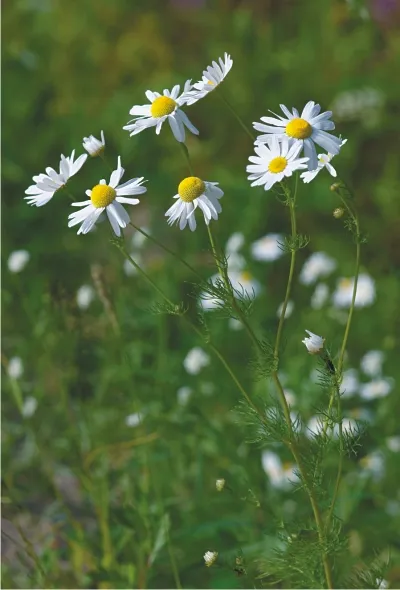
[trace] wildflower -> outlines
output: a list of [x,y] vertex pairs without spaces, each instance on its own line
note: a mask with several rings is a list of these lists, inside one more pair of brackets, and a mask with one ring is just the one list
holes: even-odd
[[374,480],[379,480],[384,476],[385,470],[385,462],[383,454],[380,451],[376,450],[371,453],[367,455],[360,460],[360,464],[363,470],[363,476],[371,475]]
[[177,390],[177,398],[179,405],[183,406],[187,404],[193,392],[191,388],[187,386],[183,386]]
[[210,360],[209,356],[199,347],[195,347],[189,351],[183,362],[184,368],[189,374],[196,375],[206,366],[209,364]]
[[389,583],[386,579],[382,578],[376,578],[376,582],[378,590],[385,590],[389,588]]
[[243,327],[243,325],[240,320],[238,320],[235,318],[229,318],[228,323],[229,328],[234,331],[238,331],[242,329]]
[[139,425],[142,421],[144,416],[140,413],[133,413],[127,416],[126,415],[125,422],[126,426],[131,427],[135,427]]
[[218,556],[218,552],[214,552],[208,551],[204,554],[204,557],[205,565],[208,567],[212,566],[215,562]]
[[254,150],[257,155],[248,157],[251,164],[246,167],[246,170],[249,174],[248,179],[253,181],[251,186],[257,186],[264,185],[264,190],[270,190],[275,183],[280,182],[286,177],[290,177],[294,171],[305,168],[308,158],[297,158],[302,146],[283,137],[279,144],[278,137],[268,137],[265,143],[255,144]]
[[[285,315],[284,317],[285,319],[291,316],[292,313],[294,308],[294,304],[293,301],[289,300],[285,311]],[[277,317],[280,318],[282,313],[283,307],[283,301],[279,306],[277,312]]]
[[182,180],[178,187],[178,193],[173,198],[178,200],[168,210],[165,214],[168,218],[169,225],[179,221],[179,226],[182,231],[188,223],[191,231],[196,230],[196,222],[194,213],[198,206],[203,213],[205,222],[208,225],[211,219],[218,220],[218,215],[222,210],[219,200],[224,194],[222,190],[218,187],[218,183],[204,181],[197,177],[192,176]]
[[235,254],[243,247],[245,240],[244,235],[240,232],[235,232],[235,233],[231,235],[226,244],[225,250],[226,250],[227,255],[234,254]]
[[371,350],[365,354],[361,360],[360,366],[363,373],[371,377],[381,374],[384,357],[384,352],[377,350]]
[[224,489],[225,485],[225,479],[217,479],[216,482],[216,489],[219,493],[220,492]]
[[30,257],[30,253],[26,250],[16,250],[11,253],[9,257],[7,262],[8,268],[10,272],[17,273],[21,272],[29,261]]
[[99,140],[92,135],[83,138],[83,145],[84,149],[88,152],[91,157],[95,157],[100,155],[104,152],[105,146],[105,140],[103,131],[101,131],[101,140]]
[[314,309],[321,309],[326,302],[329,296],[329,290],[328,286],[324,283],[319,283],[316,287],[314,292],[311,298],[311,307]]
[[[327,153],[325,154],[318,154],[318,165],[314,170],[310,171],[303,172],[300,176],[303,180],[304,183],[310,183],[318,174],[321,170],[325,168],[331,176],[336,177],[337,173],[335,169],[330,163],[335,154]],[[341,147],[347,142],[347,138],[341,141]]]
[[315,282],[318,278],[327,276],[335,270],[336,266],[336,261],[325,253],[323,252],[315,252],[306,261],[302,268],[299,279],[302,284],[309,285]]
[[124,208],[120,203],[127,203],[133,205],[139,204],[139,199],[128,198],[126,195],[136,195],[145,193],[147,189],[141,185],[144,181],[143,177],[130,180],[121,185],[119,185],[121,179],[124,173],[124,169],[121,165],[121,159],[119,155],[117,169],[112,172],[108,186],[103,178],[92,190],[87,190],[85,194],[91,198],[82,202],[72,203],[72,206],[84,208],[79,211],[69,215],[69,220],[68,226],[71,227],[83,222],[77,233],[80,234],[86,234],[92,229],[102,212],[106,210],[108,218],[114,232],[117,236],[121,235],[121,228],[125,228],[130,221],[130,217]]
[[7,370],[8,376],[14,379],[18,379],[23,375],[24,369],[23,363],[21,358],[19,357],[11,357],[8,363]]
[[31,205],[40,207],[48,203],[57,191],[64,187],[68,180],[80,170],[87,158],[87,154],[83,154],[74,161],[75,150],[73,150],[70,157],[61,156],[58,174],[52,167],[46,167],[46,174],[41,174],[33,177],[35,184],[30,186],[25,192],[28,196],[23,198]]
[[[237,270],[235,266],[233,269],[229,266],[230,258],[228,260],[228,276],[233,289],[238,292],[238,294],[244,297],[251,298],[255,297],[261,292],[261,284],[247,271]],[[208,293],[202,292],[200,298],[202,307],[205,311],[215,309],[222,306],[224,302],[216,297],[212,297]],[[215,274],[209,279],[211,283],[215,284],[217,281],[221,280],[219,274]]]
[[326,132],[332,130],[336,127],[330,119],[332,115],[331,111],[320,113],[321,109],[320,105],[310,100],[305,106],[300,116],[298,110],[293,108],[291,113],[286,106],[281,104],[280,107],[285,116],[276,115],[275,117],[261,117],[262,123],[253,123],[254,129],[266,133],[257,137],[257,142],[262,143],[268,140],[272,135],[281,141],[286,138],[291,138],[298,149],[297,155],[304,146],[304,154],[308,159],[308,169],[313,170],[317,169],[318,161],[315,144],[319,145],[328,152],[335,155],[339,153],[342,140]]
[[38,404],[38,402],[36,398],[31,396],[28,396],[24,401],[21,411],[21,413],[24,418],[29,418],[35,414]]
[[381,91],[373,88],[361,88],[342,92],[335,98],[332,105],[332,109],[339,120],[352,120],[361,119],[363,125],[370,116],[373,119],[377,112],[383,105],[385,97]]
[[360,393],[361,397],[366,400],[371,400],[384,397],[388,395],[391,391],[393,386],[392,380],[387,378],[381,378],[379,379],[375,379],[361,386]]
[[180,95],[180,85],[175,85],[171,91],[165,89],[162,95],[157,92],[153,92],[149,90],[145,93],[151,104],[139,106],[133,106],[130,112],[135,118],[122,128],[130,132],[130,136],[135,135],[147,128],[156,126],[156,135],[160,133],[163,123],[168,119],[172,132],[178,142],[185,142],[185,125],[193,134],[198,135],[199,131],[195,128],[181,108],[186,102],[185,96],[191,88],[191,82],[189,79],[185,84],[183,93]]
[[280,489],[284,489],[289,487],[291,481],[298,479],[298,478],[295,472],[295,465],[286,463],[283,465],[278,455],[270,451],[263,451],[262,456],[262,466],[265,472],[269,477],[272,487]]
[[387,448],[388,446],[389,450],[395,453],[399,453],[400,451],[400,436],[391,436],[393,437],[388,437],[386,440]]
[[319,354],[323,350],[324,346],[325,339],[313,333],[308,330],[304,330],[310,335],[301,341],[305,344],[307,349],[310,354]]
[[89,285],[82,285],[78,290],[76,294],[76,299],[78,307],[83,310],[88,308],[90,304],[94,298],[95,294],[94,289]]
[[[355,304],[356,307],[363,307],[371,305],[375,299],[375,282],[368,274],[359,274]],[[341,278],[338,283],[337,287],[332,297],[334,306],[339,308],[344,307],[350,307],[353,295],[354,279]]]
[[348,398],[355,394],[359,391],[360,385],[358,377],[358,373],[356,369],[349,369],[345,371],[344,370],[343,374],[341,386],[341,393],[343,398]]
[[272,261],[276,260],[282,256],[284,252],[281,245],[283,243],[283,239],[282,234],[270,233],[256,241],[251,245],[251,252],[254,259],[260,261]]
[[225,52],[223,61],[222,58],[218,58],[219,64],[213,60],[212,66],[208,66],[203,72],[202,80],[193,85],[193,89],[188,92],[186,96],[187,105],[191,105],[204,97],[216,88],[225,78],[231,69],[233,64],[233,61],[230,55]]

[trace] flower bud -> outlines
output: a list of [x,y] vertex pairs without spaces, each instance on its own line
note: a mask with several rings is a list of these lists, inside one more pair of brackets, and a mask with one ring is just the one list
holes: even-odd
[[224,489],[225,485],[225,479],[217,479],[216,482],[216,489],[219,493],[220,492]]
[[204,557],[205,565],[208,567],[212,566],[215,562],[218,556],[218,552],[214,552],[208,551],[204,554]]
[[339,207],[340,208],[336,208],[333,212],[333,216],[335,219],[339,219],[343,216],[344,212],[345,212],[343,208]]
[[341,186],[341,184],[339,183],[334,183],[330,186],[330,190],[333,192],[338,192],[340,190]]
[[301,341],[305,344],[307,349],[310,354],[319,354],[323,350],[324,346],[325,339],[313,333],[308,330],[304,330],[310,335]]

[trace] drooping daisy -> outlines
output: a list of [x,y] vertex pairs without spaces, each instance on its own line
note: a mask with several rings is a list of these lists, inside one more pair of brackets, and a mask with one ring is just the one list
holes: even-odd
[[90,156],[95,157],[100,155],[104,151],[105,147],[105,139],[103,131],[101,131],[101,141],[92,135],[83,138],[83,145],[84,149],[88,152]]
[[81,168],[87,159],[87,154],[83,154],[74,161],[75,150],[73,150],[70,157],[61,156],[58,174],[52,167],[46,167],[46,174],[41,174],[33,177],[35,184],[31,185],[25,192],[28,196],[24,197],[30,205],[34,205],[40,207],[48,203],[54,195],[56,191],[60,189],[66,184],[70,177],[74,176]]
[[231,69],[233,64],[233,61],[230,55],[225,52],[224,59],[220,58],[218,60],[219,63],[213,61],[211,66],[209,66],[203,72],[202,80],[193,85],[193,89],[188,92],[186,98],[189,106],[206,96],[218,86],[225,78]]
[[264,190],[269,190],[275,183],[280,182],[286,177],[290,177],[294,171],[306,168],[308,158],[297,158],[302,146],[297,142],[292,142],[284,137],[280,144],[277,137],[268,137],[266,144],[255,144],[255,148],[256,156],[250,156],[249,161],[253,163],[247,166],[246,170],[249,174],[248,179],[253,181],[251,186],[255,186],[264,185]]
[[178,142],[185,142],[185,125],[193,134],[198,135],[199,131],[195,128],[181,108],[186,102],[185,94],[191,89],[191,82],[189,79],[185,84],[183,93],[180,95],[180,85],[175,85],[171,91],[165,89],[162,95],[157,92],[146,91],[146,96],[150,102],[150,104],[139,106],[133,106],[130,112],[135,118],[122,128],[128,130],[131,136],[139,133],[145,129],[151,127],[156,127],[156,134],[160,133],[163,123],[168,119],[172,131]]
[[253,125],[256,130],[265,133],[257,137],[257,142],[264,143],[272,135],[280,140],[287,138],[294,139],[295,145],[300,146],[300,150],[304,147],[305,156],[309,158],[308,165],[309,170],[317,169],[318,161],[315,144],[319,145],[329,153],[335,155],[339,153],[341,145],[341,139],[326,132],[335,129],[334,123],[329,119],[332,115],[331,111],[320,113],[321,107],[313,101],[309,101],[305,106],[301,114],[294,108],[290,111],[286,106],[281,104],[280,107],[285,116],[276,115],[275,117],[261,117],[262,123],[254,122]]
[[111,173],[110,181],[108,185],[104,179],[90,190],[85,191],[87,195],[90,199],[82,202],[72,203],[72,206],[83,207],[83,209],[69,215],[69,227],[82,223],[77,233],[80,234],[86,234],[92,229],[102,212],[105,210],[114,232],[117,236],[121,236],[121,228],[125,228],[130,221],[130,217],[124,208],[120,203],[125,203],[135,205],[139,203],[139,199],[133,198],[129,198],[125,195],[137,195],[145,193],[147,189],[142,184],[144,180],[143,177],[130,180],[121,185],[119,185],[121,179],[124,173],[124,169],[121,165],[121,159],[119,155],[117,169]]
[[169,208],[165,214],[168,218],[168,224],[171,225],[179,221],[179,226],[182,231],[188,223],[191,231],[196,230],[196,222],[194,212],[198,206],[203,213],[205,222],[208,225],[211,219],[218,220],[218,215],[222,210],[219,200],[224,194],[222,190],[218,187],[218,183],[204,181],[197,177],[187,177],[178,185],[178,193],[173,198],[178,200]]
[[[335,154],[328,153],[324,154],[318,154],[318,164],[315,170],[303,172],[300,176],[302,178],[304,183],[310,183],[318,174],[322,169],[326,168],[331,176],[336,177],[337,173],[334,167],[330,163]],[[347,139],[343,139],[341,144],[341,148],[347,141]]]

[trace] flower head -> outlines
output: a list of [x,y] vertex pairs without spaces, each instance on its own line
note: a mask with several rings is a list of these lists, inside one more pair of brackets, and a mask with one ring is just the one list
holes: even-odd
[[[359,275],[355,303],[355,307],[363,307],[371,305],[375,299],[375,282],[370,276],[364,273]],[[354,278],[341,278],[338,282],[337,287],[332,297],[334,306],[338,308],[346,308],[350,307],[352,300],[354,284]]]
[[182,180],[178,187],[178,192],[173,198],[178,200],[169,208],[165,214],[168,218],[169,225],[179,221],[179,226],[182,231],[188,223],[191,231],[196,230],[196,221],[194,213],[198,206],[203,213],[205,222],[208,225],[211,219],[218,219],[218,215],[222,210],[219,200],[224,194],[222,190],[218,187],[218,183],[204,181],[197,177],[190,176]]
[[30,257],[30,253],[26,250],[16,250],[11,253],[8,259],[7,264],[8,268],[10,272],[17,273],[21,272],[29,261]]
[[365,354],[361,360],[360,365],[363,373],[371,377],[374,377],[381,374],[383,361],[384,361],[384,353],[379,350],[371,350]]
[[273,261],[279,258],[284,254],[282,246],[283,242],[283,236],[280,234],[270,233],[252,243],[251,248],[251,252],[254,259],[260,261]]
[[139,133],[145,129],[151,127],[156,127],[156,134],[160,133],[163,123],[168,119],[172,131],[178,142],[185,142],[185,126],[194,134],[198,135],[199,131],[192,125],[187,116],[180,108],[187,102],[185,96],[191,88],[191,82],[189,79],[185,84],[183,93],[180,94],[180,85],[175,85],[171,91],[165,89],[162,95],[157,92],[153,92],[149,90],[145,93],[150,103],[146,105],[132,107],[130,112],[135,118],[122,128],[129,131],[131,136]]
[[320,113],[321,109],[320,105],[310,100],[305,106],[301,114],[294,108],[290,111],[286,106],[281,104],[280,107],[285,116],[276,115],[275,117],[261,117],[262,123],[255,122],[253,125],[255,129],[264,133],[257,138],[258,143],[266,142],[272,136],[276,137],[280,141],[286,138],[292,139],[295,146],[299,147],[299,152],[304,146],[304,153],[308,160],[308,170],[315,170],[318,165],[318,161],[315,144],[319,145],[328,152],[334,155],[338,155],[342,143],[340,139],[326,132],[334,129],[335,125],[330,119],[332,115],[331,111]]
[[319,354],[323,350],[324,346],[325,339],[313,333],[308,330],[304,330],[310,335],[303,340],[302,341],[310,354]]
[[[331,176],[336,177],[337,173],[334,167],[330,163],[335,154],[328,153],[324,154],[318,154],[318,165],[314,170],[310,171],[303,172],[300,176],[303,180],[304,183],[308,183],[312,181],[318,174],[321,170],[325,168]],[[341,141],[341,147],[347,142],[347,138]]]
[[280,489],[284,489],[290,486],[291,481],[296,481],[298,478],[295,472],[295,467],[293,464],[289,463],[282,464],[280,457],[273,452],[266,450],[262,452],[262,466],[265,472],[269,477],[272,487]]
[[120,181],[124,173],[124,170],[121,165],[121,159],[119,156],[117,169],[111,173],[109,185],[103,178],[95,187],[85,192],[90,199],[82,202],[72,203],[72,206],[79,207],[83,207],[83,209],[69,215],[69,228],[82,222],[77,234],[86,234],[92,229],[102,212],[105,210],[114,232],[117,236],[121,236],[121,228],[125,228],[130,221],[130,217],[124,208],[120,203],[125,203],[135,205],[139,203],[139,199],[133,198],[129,198],[125,195],[136,195],[145,193],[147,189],[142,184],[144,180],[143,177],[130,180],[120,185]]
[[7,370],[8,376],[14,379],[18,379],[23,375],[24,371],[24,366],[21,358],[19,357],[11,357],[8,363]]
[[31,185],[25,192],[28,196],[24,197],[30,205],[34,205],[40,207],[48,203],[52,198],[56,191],[64,187],[70,177],[74,176],[81,168],[87,159],[87,154],[83,154],[74,161],[75,150],[73,150],[70,157],[61,156],[58,174],[52,167],[46,167],[46,174],[41,174],[33,177],[35,184]]
[[219,493],[220,492],[224,489],[225,485],[225,479],[221,478],[223,479],[217,479],[216,482],[216,489]]
[[306,261],[301,271],[299,279],[302,284],[309,285],[315,282],[318,278],[327,276],[335,270],[336,266],[336,261],[325,253],[323,252],[315,252]]
[[218,60],[219,63],[213,61],[211,66],[209,66],[203,72],[202,80],[194,84],[192,89],[186,94],[186,100],[188,105],[191,105],[204,97],[214,90],[225,78],[231,69],[233,64],[233,61],[230,55],[225,52],[224,59],[220,58]]
[[362,385],[360,392],[361,397],[366,400],[372,400],[383,397],[387,396],[391,391],[393,387],[393,383],[392,379],[382,377],[371,381]]
[[285,138],[280,143],[276,137],[268,137],[265,144],[255,144],[255,148],[256,156],[250,156],[249,161],[253,163],[247,166],[246,170],[249,174],[248,179],[253,181],[251,186],[255,186],[264,185],[264,190],[269,190],[275,183],[280,182],[286,177],[290,177],[294,171],[301,169],[306,168],[307,158],[297,158],[302,146]]
[[104,151],[105,147],[105,140],[103,131],[101,131],[101,140],[99,140],[92,135],[83,138],[83,145],[84,149],[88,152],[90,156],[95,157],[100,155]]
[[89,285],[82,285],[78,290],[76,294],[76,299],[78,307],[83,310],[87,309],[91,303],[95,296],[95,292],[93,288]]
[[210,357],[199,347],[195,347],[189,351],[183,362],[184,368],[189,374],[196,375],[206,366],[210,363]]
[[205,565],[208,567],[212,566],[215,562],[218,556],[218,552],[214,552],[208,551],[204,554],[204,557]]

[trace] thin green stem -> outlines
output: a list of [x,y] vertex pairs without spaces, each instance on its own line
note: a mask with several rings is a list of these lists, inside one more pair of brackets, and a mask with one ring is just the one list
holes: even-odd
[[182,587],[180,579],[179,572],[176,562],[173,550],[170,539],[169,531],[167,531],[167,543],[170,560],[176,586],[177,590],[182,590]]
[[186,161],[191,175],[194,176],[194,172],[192,164],[190,158],[188,149],[185,143],[181,142],[179,142],[179,146],[180,145]]
[[228,108],[239,123],[240,125],[249,137],[251,138],[252,142],[254,142],[256,138],[254,134],[244,122],[240,116],[238,114],[234,108],[223,95],[220,89],[216,89],[216,93],[218,96]]

